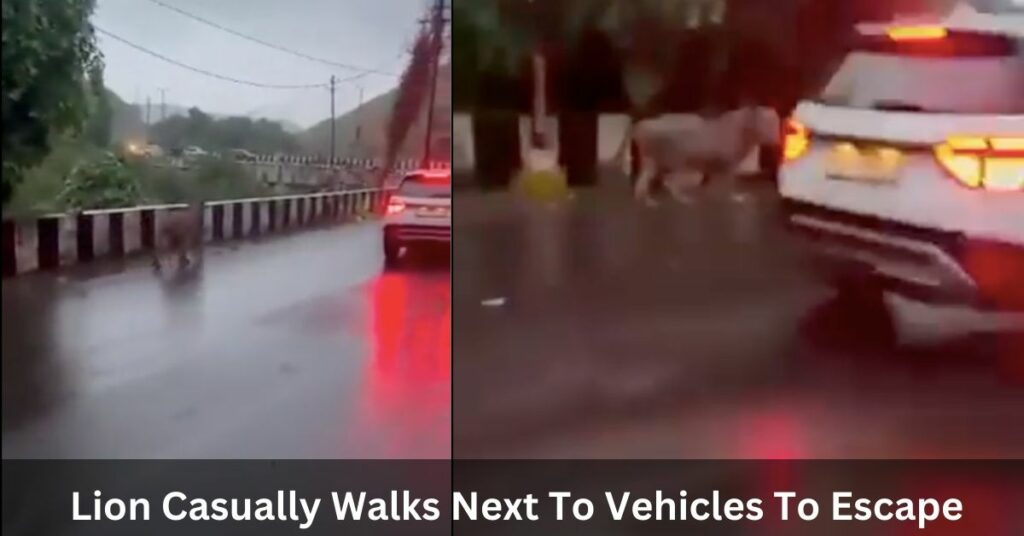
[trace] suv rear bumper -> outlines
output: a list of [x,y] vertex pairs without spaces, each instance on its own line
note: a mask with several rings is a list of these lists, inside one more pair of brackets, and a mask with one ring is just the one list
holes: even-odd
[[400,243],[419,242],[451,243],[451,226],[445,226],[421,225],[413,224],[385,224],[384,229],[385,241],[392,241]]
[[961,234],[920,228],[896,222],[838,211],[800,202],[786,201],[784,212],[787,226],[810,241],[818,264],[827,276],[834,278],[849,276],[869,278],[881,284],[884,289],[924,302],[968,305],[982,309],[1009,310],[1024,310],[1024,246],[995,241],[974,239]]

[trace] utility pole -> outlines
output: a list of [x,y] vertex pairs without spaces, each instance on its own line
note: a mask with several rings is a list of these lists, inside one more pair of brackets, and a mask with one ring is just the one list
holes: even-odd
[[335,156],[336,131],[335,110],[335,100],[336,78],[333,74],[330,79],[330,96],[331,100],[330,104],[331,112],[331,130],[330,153],[330,165],[334,166]]
[[160,112],[161,110],[160,118],[161,122],[166,120],[166,94],[167,88],[157,88],[160,92],[161,96],[161,105]]
[[151,99],[149,95],[147,95],[146,104],[145,124],[146,124],[146,142],[148,145],[150,137],[151,115]]
[[354,142],[357,144],[361,141],[362,117],[363,115],[362,108],[364,100],[364,87],[360,84],[358,85],[359,91],[359,98],[358,105],[356,112],[357,125],[356,125]]
[[429,92],[430,96],[428,103],[425,139],[422,165],[426,167],[430,163],[431,157],[432,134],[434,117],[437,82],[445,22],[445,0],[436,0],[431,25],[431,52],[434,56],[431,60],[431,71]]

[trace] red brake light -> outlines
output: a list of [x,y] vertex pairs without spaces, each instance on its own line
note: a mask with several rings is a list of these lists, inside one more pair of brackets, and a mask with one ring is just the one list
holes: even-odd
[[404,211],[406,207],[405,203],[399,200],[391,199],[387,206],[386,212],[388,215],[392,215],[400,213]]
[[1024,137],[953,136],[935,147],[935,156],[940,163],[954,178],[967,187],[998,191],[1024,191]]
[[945,27],[939,26],[899,26],[887,28],[886,33],[889,38],[894,41],[927,41],[944,39],[948,36],[948,31]]
[[789,119],[784,123],[782,144],[783,150],[783,157],[785,161],[789,161],[797,159],[804,155],[808,150],[810,143],[810,133],[806,126],[794,119]]

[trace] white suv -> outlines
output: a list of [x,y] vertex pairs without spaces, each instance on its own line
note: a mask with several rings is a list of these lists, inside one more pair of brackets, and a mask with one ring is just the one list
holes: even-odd
[[847,56],[817,96],[801,102],[785,126],[779,184],[789,226],[809,237],[826,276],[839,288],[840,304],[884,306],[883,293],[890,290],[921,301],[948,303],[1000,310],[1024,310],[1024,33],[1024,16],[1009,14],[984,16],[966,7],[933,25],[866,25],[859,28],[861,43]]
[[420,247],[426,245],[450,245],[451,237],[451,171],[413,171],[405,176],[389,200],[384,220],[384,249],[386,266],[395,267],[404,253],[413,247]]

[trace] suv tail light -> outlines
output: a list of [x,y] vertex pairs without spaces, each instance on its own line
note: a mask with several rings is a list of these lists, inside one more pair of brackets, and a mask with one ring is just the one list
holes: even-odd
[[806,126],[794,119],[788,119],[783,126],[782,140],[783,156],[784,161],[791,161],[799,158],[807,152],[810,144],[810,133]]
[[967,187],[998,191],[1024,191],[1024,137],[954,136],[935,147],[935,154],[938,161],[954,178]]
[[393,199],[389,201],[386,210],[386,214],[391,215],[398,214],[402,212],[406,209],[406,204],[402,201]]
[[899,26],[887,28],[886,32],[888,38],[893,41],[927,41],[944,39],[948,36],[948,32],[946,28],[941,26]]

